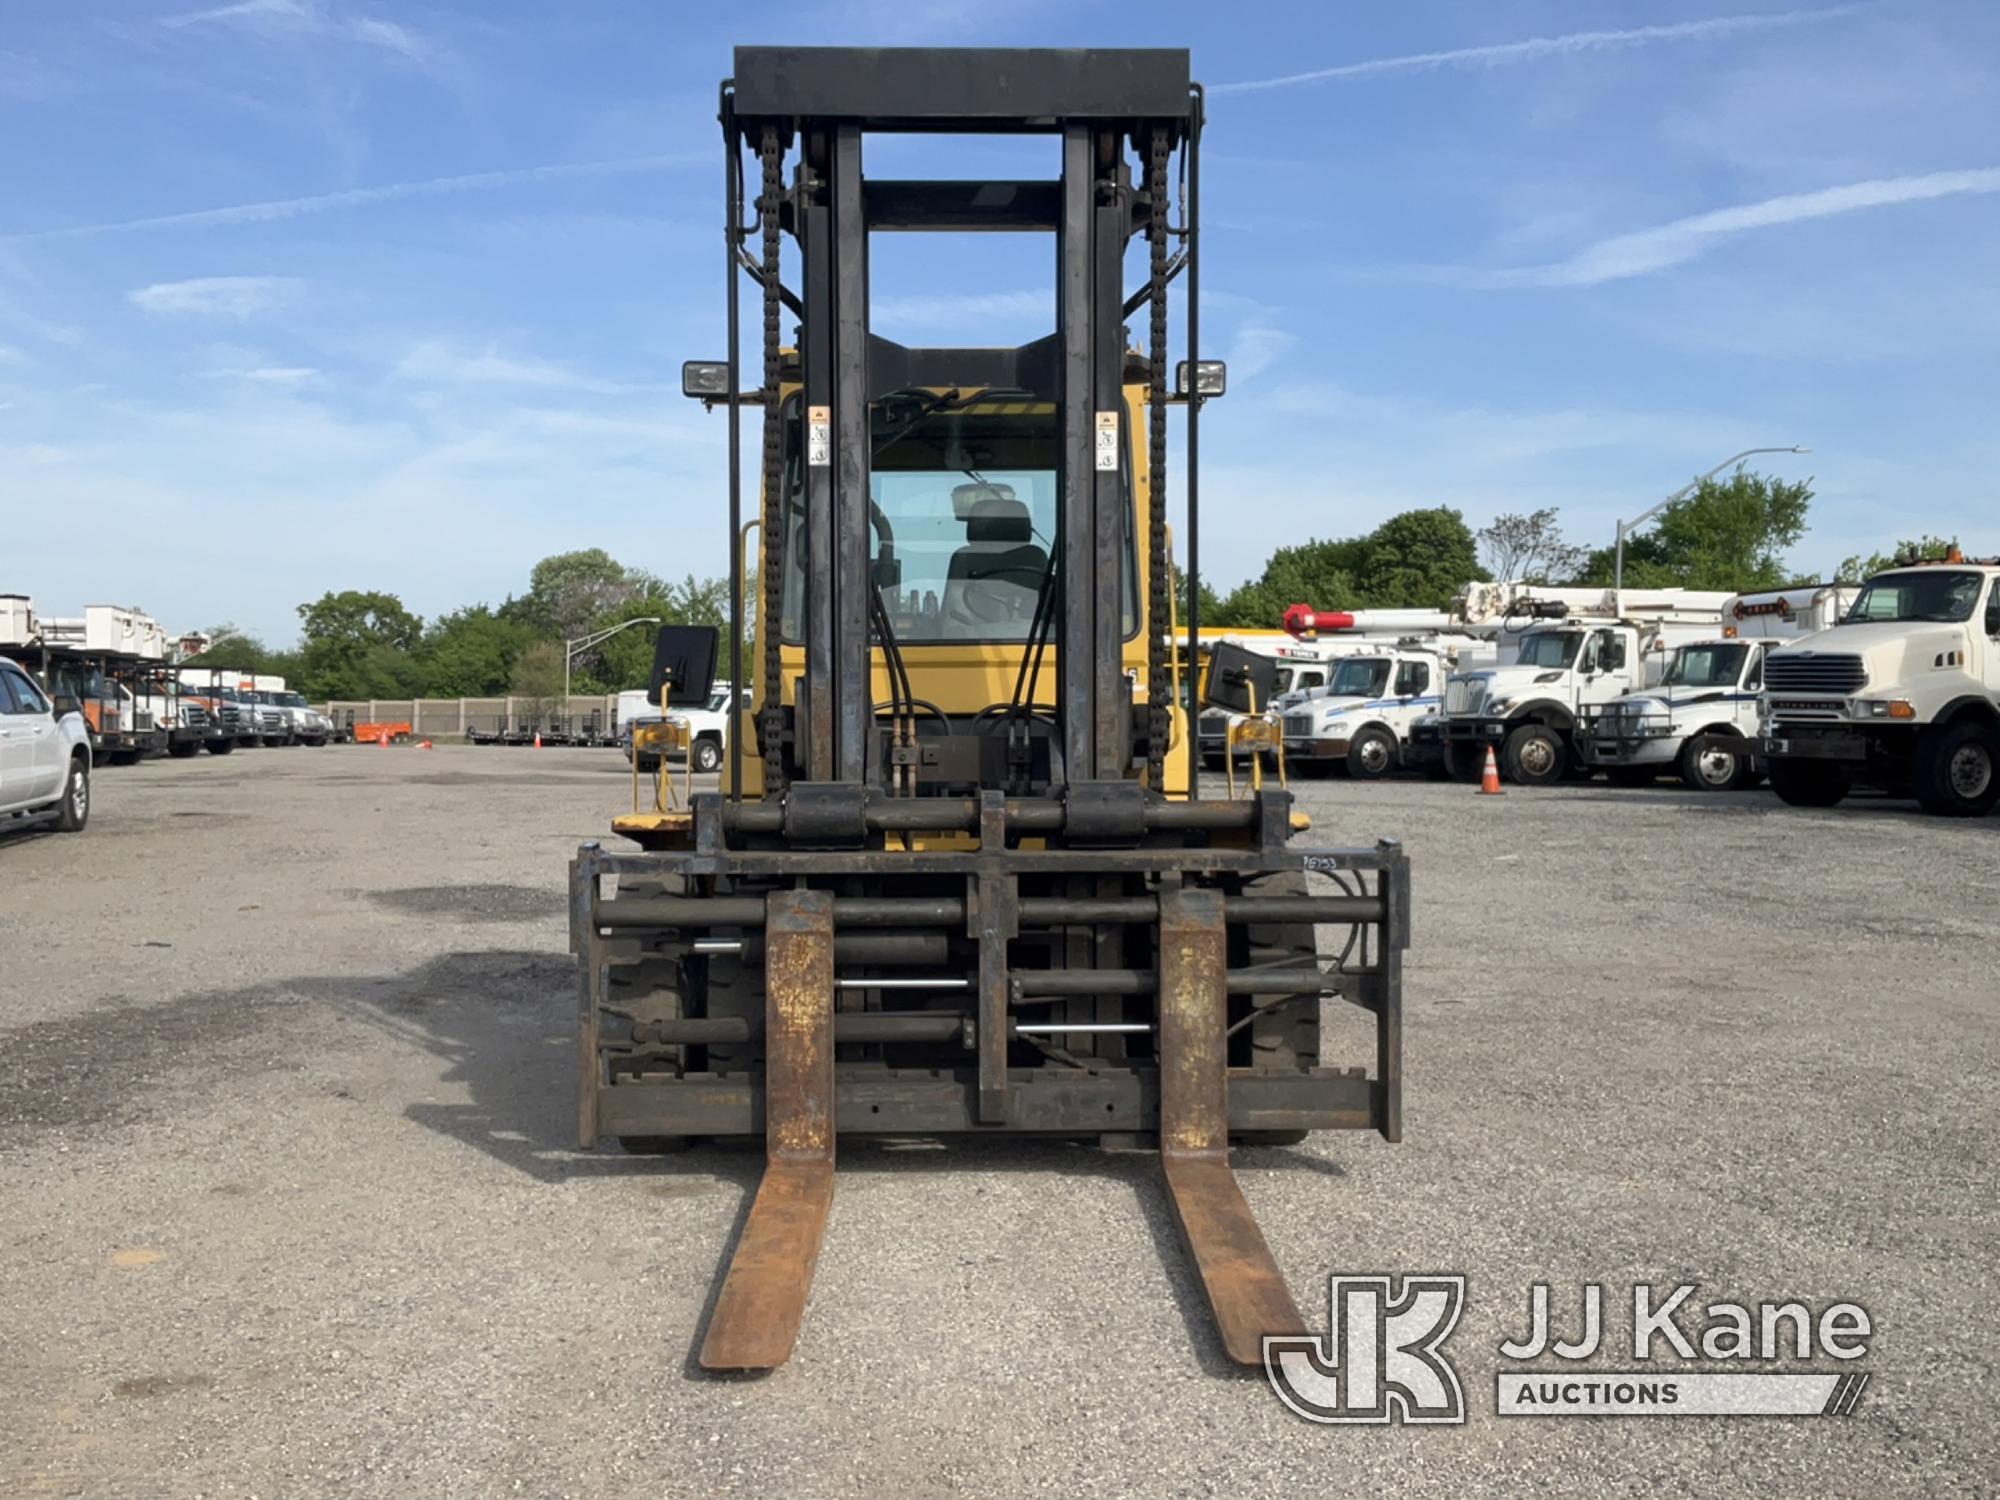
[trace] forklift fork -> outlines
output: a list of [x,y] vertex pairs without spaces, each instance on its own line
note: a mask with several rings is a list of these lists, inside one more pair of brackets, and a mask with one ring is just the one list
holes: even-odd
[[1302,1334],[1306,1326],[1229,1165],[1227,1124],[1226,999],[1227,947],[1222,896],[1216,891],[1188,888],[1160,891],[1159,966],[1160,1155],[1180,1235],[1199,1272],[1227,1354],[1237,1364],[1260,1365],[1265,1335]]
[[779,891],[768,896],[766,927],[766,1166],[698,1357],[703,1368],[714,1371],[764,1370],[782,1364],[792,1352],[803,1316],[833,1194],[834,1136],[833,1000],[835,992],[832,894],[818,891]]
[[[700,1352],[700,1365],[714,1371],[770,1370],[788,1359],[800,1328],[832,1198],[834,1173],[833,968],[832,897],[820,891],[772,893],[767,914],[766,1091],[767,1164]],[[1236,1364],[1258,1365],[1267,1335],[1303,1335],[1307,1328],[1228,1163],[1225,1027],[1227,948],[1222,896],[1213,890],[1167,889],[1160,894],[1159,1040],[1161,1161],[1177,1225],[1201,1278],[1227,1354]]]

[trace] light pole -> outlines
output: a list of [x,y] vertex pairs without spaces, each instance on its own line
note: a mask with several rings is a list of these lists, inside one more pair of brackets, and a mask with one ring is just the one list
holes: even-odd
[[663,621],[658,617],[635,617],[608,628],[565,642],[565,669],[563,699],[563,719],[567,721],[569,705],[572,663],[575,655],[605,641],[628,628],[642,624],[660,625]]
[[1614,589],[1622,597],[1623,556],[1626,537],[1671,505],[1678,501],[1727,468],[1750,456],[1769,453],[1805,454],[1812,450],[1802,446],[1757,447],[1742,451],[1725,460],[1632,520],[1617,522]]

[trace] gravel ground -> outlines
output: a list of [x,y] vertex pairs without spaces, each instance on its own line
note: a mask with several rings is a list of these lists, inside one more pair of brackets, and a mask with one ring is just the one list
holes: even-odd
[[[691,1358],[759,1162],[706,1149],[663,1161],[571,1150],[573,983],[561,903],[565,859],[628,795],[611,752],[327,748],[106,770],[89,832],[0,840],[7,885],[0,1082],[0,1411],[0,1493],[109,1495],[1222,1494],[1994,1493],[2000,1450],[1991,1410],[2000,1254],[1993,1171],[2000,1125],[1996,909],[2000,822],[1957,826],[1884,803],[1802,814],[1763,798],[1571,787],[1483,801],[1457,785],[1307,783],[1324,843],[1402,837],[1416,865],[1405,1145],[1336,1134],[1237,1156],[1246,1191],[1304,1307],[1318,1318],[1329,1272],[1465,1272],[1470,1305],[1450,1344],[1474,1414],[1460,1429],[1314,1428],[1284,1413],[1264,1382],[1226,1371],[1174,1237],[1152,1159],[1055,1145],[843,1146],[840,1184],[806,1325],[793,1362],[767,1379],[701,1379]],[[1529,1284],[1552,1281],[1561,1310],[1593,1279],[1621,1309],[1632,1281],[1702,1283],[1700,1298],[1858,1300],[1876,1321],[1866,1402],[1848,1419],[1502,1420],[1491,1415],[1498,1340],[1521,1329]]]

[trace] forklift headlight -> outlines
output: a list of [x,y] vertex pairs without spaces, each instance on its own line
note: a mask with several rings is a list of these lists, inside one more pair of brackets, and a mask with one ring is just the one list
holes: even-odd
[[718,362],[686,361],[683,366],[683,395],[691,398],[713,400],[728,396],[728,364]]
[[[1200,360],[1195,375],[1195,393],[1205,398],[1220,397],[1226,393],[1227,378],[1226,361]],[[1189,396],[1189,362],[1183,360],[1177,365],[1176,392],[1182,398]]]

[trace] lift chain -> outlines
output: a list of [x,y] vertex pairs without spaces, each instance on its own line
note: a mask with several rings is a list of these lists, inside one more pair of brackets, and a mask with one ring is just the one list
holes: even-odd
[[1155,127],[1149,132],[1146,184],[1150,207],[1147,226],[1150,267],[1150,353],[1148,503],[1149,516],[1147,717],[1148,779],[1153,789],[1164,790],[1166,756],[1172,729],[1166,624],[1170,616],[1166,506],[1168,313],[1167,308],[1168,165],[1169,135],[1164,127]]
[[780,318],[780,212],[782,193],[782,146],[778,127],[766,124],[760,138],[761,190],[757,203],[762,238],[763,352],[762,394],[764,409],[762,540],[763,570],[757,625],[763,656],[759,728],[767,796],[774,794],[784,786],[781,695],[782,673],[780,650],[785,533],[783,515],[783,413],[781,409]]

